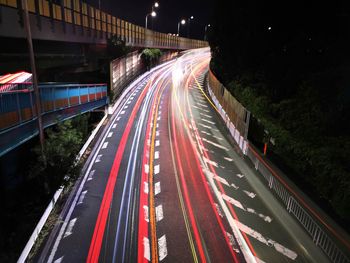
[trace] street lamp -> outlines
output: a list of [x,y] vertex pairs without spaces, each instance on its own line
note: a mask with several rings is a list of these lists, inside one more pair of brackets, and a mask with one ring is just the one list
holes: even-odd
[[186,21],[187,20],[183,19],[182,20],[178,22],[177,35],[178,37],[180,34],[180,24],[183,25],[187,24],[186,23]]
[[151,14],[152,17],[156,17],[156,15],[157,15],[155,11],[152,11],[152,12],[146,15],[145,22],[145,27],[147,30],[148,26],[148,18]]
[[[155,11],[154,12],[154,8],[158,8],[159,7],[159,3],[157,2],[155,2],[152,6],[151,13],[148,13],[146,16],[145,27],[147,30],[148,26],[148,16],[152,15],[150,16],[155,17],[157,15]],[[152,26],[153,28],[153,24],[152,22]]]
[[205,26],[205,30],[204,39],[205,41],[207,37],[207,29],[212,26],[209,24]]
[[187,19],[188,26],[187,29],[187,36],[189,39],[190,35],[190,24],[192,19],[193,21],[194,17],[195,16],[191,16],[191,17]]

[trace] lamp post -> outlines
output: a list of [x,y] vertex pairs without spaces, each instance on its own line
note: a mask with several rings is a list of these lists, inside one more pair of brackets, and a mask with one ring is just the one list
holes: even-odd
[[205,26],[205,30],[204,39],[205,41],[207,38],[207,29],[212,26],[209,24]]
[[183,25],[187,24],[186,23],[186,21],[187,20],[183,19],[182,20],[178,22],[177,32],[177,36],[181,35],[180,34],[180,24]]
[[41,152],[44,159],[46,163],[46,161],[44,153],[44,136],[42,120],[41,111],[41,103],[40,92],[38,86],[36,70],[35,59],[33,48],[31,30],[29,18],[28,7],[27,1],[26,0],[22,0],[22,4],[24,15],[24,21],[25,29],[28,45],[30,59],[30,63],[32,74],[33,83],[35,99],[36,108],[37,120],[38,124],[39,136],[41,148]]
[[[148,26],[148,16],[152,15],[150,16],[155,17],[157,15],[155,11],[154,12],[154,8],[158,8],[159,7],[159,3],[157,2],[155,2],[152,6],[151,13],[149,13],[146,15],[145,22],[145,27],[147,30]],[[153,28],[153,19],[152,21],[152,30]]]
[[187,37],[190,38],[190,28],[191,20],[195,19],[194,18],[194,16],[191,16],[191,17],[187,19],[188,26],[187,29]]
[[145,22],[145,27],[147,30],[148,26],[148,16],[152,15],[150,16],[155,17],[156,17],[156,13],[157,12],[153,11],[152,12],[146,15]]

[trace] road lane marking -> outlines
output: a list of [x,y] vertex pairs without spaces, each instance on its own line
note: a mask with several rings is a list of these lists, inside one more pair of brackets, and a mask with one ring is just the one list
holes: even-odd
[[233,159],[228,157],[224,157],[224,159],[230,162],[234,161],[233,160]]
[[148,184],[147,182],[144,182],[144,193],[147,194],[149,193],[149,189]]
[[159,136],[160,134],[160,132],[158,131],[156,131],[156,136]]
[[116,121],[119,121],[121,118],[122,117],[118,117]]
[[164,217],[163,213],[163,209],[162,205],[158,205],[156,208],[156,220],[157,222],[161,221]]
[[145,173],[148,174],[149,172],[149,165],[147,164],[146,163],[144,167],[145,169]]
[[238,248],[238,246],[235,240],[234,239],[233,235],[232,235],[228,232],[226,232],[227,238],[228,236],[229,242],[230,244],[232,249],[237,253],[241,253],[240,252]]
[[166,257],[168,253],[167,249],[166,236],[164,235],[158,239],[159,255],[159,260],[161,261]]
[[247,196],[251,198],[255,198],[256,194],[252,192],[246,191],[248,190],[243,190],[243,191]]
[[125,104],[124,109],[127,109],[128,107],[128,105],[126,105]]
[[113,133],[114,132],[109,132],[108,137],[107,135],[108,138],[112,137]]
[[201,118],[201,121],[203,121],[213,125],[215,125],[215,122],[213,122],[203,118]]
[[88,181],[92,180],[95,173],[95,170],[91,170],[88,177],[87,181]]
[[155,151],[155,157],[153,158],[158,159],[159,159],[159,151]]
[[131,103],[131,100],[130,100],[126,103],[129,104]]
[[229,150],[227,147],[223,146],[220,144],[218,144],[209,140],[205,138],[202,138],[203,141],[208,143],[218,148],[222,149],[226,151],[230,151]]
[[236,190],[240,188],[233,183],[231,183],[231,186]]
[[208,163],[208,164],[213,166],[218,167],[218,163],[214,161],[210,160],[207,158],[203,156],[203,158],[204,162]]
[[63,256],[59,258],[54,261],[54,263],[61,263],[64,257],[65,256]]
[[158,183],[155,183],[155,195],[159,194],[161,191],[161,189],[160,182],[156,182]]
[[150,260],[150,246],[149,239],[146,237],[143,238],[144,252],[144,258],[148,260],[149,262]]
[[75,224],[77,220],[77,218],[72,218],[74,219],[71,219],[68,225],[65,233],[63,238],[64,238],[71,235],[73,233],[72,231]]
[[124,110],[120,112],[121,115],[125,114],[125,110]]
[[242,209],[242,210],[252,214],[254,214],[258,216],[266,222],[271,223],[272,221],[272,219],[270,217],[260,213],[257,213],[254,209],[250,208],[246,208],[242,203],[235,199],[226,195],[227,194],[222,194],[222,198],[226,201],[227,201],[238,208]]
[[103,155],[101,154],[99,154],[96,159],[95,161],[96,163],[101,162],[101,159]]
[[208,118],[212,118],[212,116],[210,116],[210,115],[199,112],[199,114]]
[[154,168],[154,174],[159,174],[160,170],[160,165],[158,164],[159,165],[155,165]]
[[156,146],[160,146],[160,141],[158,140],[155,141],[155,146],[158,147]]
[[237,177],[242,178],[245,176],[242,174],[236,174]]
[[116,123],[114,124],[113,124],[112,128],[115,129],[117,125]]
[[262,234],[247,226],[240,222],[240,221],[233,219],[240,230],[250,236],[270,247],[274,247],[276,251],[280,252],[280,253],[289,258],[293,260],[297,259],[298,254],[293,251],[285,247],[273,240],[268,238],[265,238]]
[[218,130],[212,127],[202,123],[199,123],[197,124],[203,127],[211,130],[219,132],[218,131]]
[[203,107],[208,108],[208,106],[202,103],[198,102],[197,101],[197,105],[199,105]]
[[77,204],[82,204],[87,192],[89,191],[86,190],[82,192],[81,193],[79,200]]
[[143,206],[144,212],[144,218],[146,222],[149,222],[149,207],[146,205]]
[[205,112],[210,113],[210,111],[208,110],[203,109],[198,107],[198,106],[193,105],[191,106],[197,109]]
[[102,145],[102,149],[103,149],[107,148],[108,144],[108,142],[104,142],[103,147]]

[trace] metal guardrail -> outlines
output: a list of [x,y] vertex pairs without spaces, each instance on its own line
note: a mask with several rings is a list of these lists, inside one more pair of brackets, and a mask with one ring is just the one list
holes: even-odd
[[[319,247],[332,262],[339,263],[350,263],[349,257],[350,245],[348,240],[340,234],[328,223],[295,191],[285,181],[260,155],[249,143],[245,153],[241,147],[241,149],[247,156],[265,180],[270,190],[283,203],[287,210],[301,225],[310,236],[315,244]],[[211,89],[208,85],[209,94],[213,97],[214,102],[219,103]],[[226,119],[229,116],[225,115],[226,118],[222,117],[226,124],[231,122]],[[225,89],[223,85],[221,88]],[[229,124],[228,127],[230,129]]]
[[268,185],[269,189],[280,199],[285,206],[288,212],[294,216],[310,236],[315,244],[322,249],[322,250],[332,262],[342,263],[346,263],[350,262],[349,258],[344,251],[349,251],[347,247],[349,245],[345,239],[338,234],[334,228],[325,222],[289,185],[274,171],[251,145],[249,145],[247,155],[254,165],[256,170],[260,172]]

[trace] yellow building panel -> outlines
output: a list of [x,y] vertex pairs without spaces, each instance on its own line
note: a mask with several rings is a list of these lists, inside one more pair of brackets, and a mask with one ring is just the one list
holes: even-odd
[[64,0],[64,7],[69,8],[71,8],[71,1],[69,0]]
[[69,23],[72,23],[72,14],[70,9],[65,8],[64,12],[65,14],[65,21]]
[[43,8],[43,15],[49,17],[50,17],[50,15],[49,2],[44,0],[43,2],[42,0]]
[[34,13],[35,13],[35,4],[34,0],[28,0],[28,11]]
[[78,12],[80,12],[80,4],[79,0],[74,0],[74,10]]
[[77,25],[81,25],[81,20],[80,13],[76,12],[74,12],[74,16],[75,24]]
[[59,5],[53,4],[53,11],[54,15],[53,13],[55,19],[60,20],[62,20],[62,16],[61,7]]

